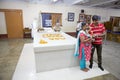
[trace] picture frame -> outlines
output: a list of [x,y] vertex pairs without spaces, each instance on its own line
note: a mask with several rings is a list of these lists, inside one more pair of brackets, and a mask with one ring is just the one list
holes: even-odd
[[45,27],[52,27],[52,26],[51,13],[42,13],[42,26]]
[[85,16],[86,20],[85,18],[86,22],[86,23],[90,24],[91,22],[91,15],[87,15]]
[[68,21],[74,21],[74,18],[75,14],[71,12],[68,12]]
[[85,21],[85,14],[79,14],[79,21],[83,21],[81,22]]

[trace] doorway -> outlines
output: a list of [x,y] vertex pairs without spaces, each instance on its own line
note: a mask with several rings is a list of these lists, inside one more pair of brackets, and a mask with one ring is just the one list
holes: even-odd
[[23,38],[23,23],[22,14],[22,10],[16,10],[10,9],[6,9],[4,10],[0,10],[3,11],[5,14],[6,25],[8,38]]

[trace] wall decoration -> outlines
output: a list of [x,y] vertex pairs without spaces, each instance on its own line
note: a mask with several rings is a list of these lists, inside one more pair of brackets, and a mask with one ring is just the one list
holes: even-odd
[[62,24],[62,13],[42,13],[42,26],[45,27],[52,27],[56,26],[56,23],[60,23],[61,26]]
[[79,14],[79,21],[84,22],[82,21],[86,21],[85,18],[85,14]]
[[75,17],[74,13],[68,12],[68,21],[74,21],[74,15]]
[[43,27],[52,27],[52,25],[51,14],[49,13],[42,13],[42,23]]
[[89,24],[91,23],[91,15],[85,15],[85,22]]

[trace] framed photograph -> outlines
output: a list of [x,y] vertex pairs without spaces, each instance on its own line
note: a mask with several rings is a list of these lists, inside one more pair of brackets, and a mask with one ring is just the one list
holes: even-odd
[[69,12],[68,15],[68,21],[74,21],[74,13]]
[[85,21],[85,14],[79,14],[79,21],[83,21],[81,22]]
[[91,15],[86,15],[85,17],[86,19],[86,21],[89,25],[91,22]]
[[42,26],[45,27],[52,27],[52,25],[51,14],[49,13],[42,13]]

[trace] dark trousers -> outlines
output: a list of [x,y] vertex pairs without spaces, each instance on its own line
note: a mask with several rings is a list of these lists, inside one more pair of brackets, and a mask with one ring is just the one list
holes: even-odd
[[81,29],[79,30],[76,30],[76,39],[80,30],[81,31]]
[[102,64],[102,44],[92,44],[93,48],[92,49],[90,62],[91,66],[93,63],[93,57],[95,49],[97,50],[97,56],[98,62],[98,66],[101,66]]
[[77,36],[79,32],[79,31],[76,30],[76,39],[77,37]]

